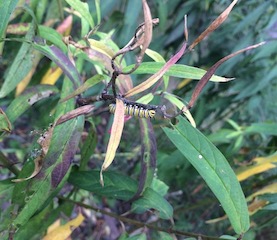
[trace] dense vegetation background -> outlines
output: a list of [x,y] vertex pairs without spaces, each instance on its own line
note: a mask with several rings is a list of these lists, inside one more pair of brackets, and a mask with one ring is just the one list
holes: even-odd
[[[151,189],[157,193],[144,192],[144,197],[133,204],[127,201],[135,193],[140,173],[141,149],[143,138],[139,129],[139,121],[135,117],[126,122],[118,151],[113,163],[104,175],[105,187],[99,185],[99,170],[105,156],[113,117],[104,102],[96,102],[93,114],[66,122],[56,127],[54,137],[55,146],[50,146],[51,156],[43,155],[44,147],[48,150],[49,142],[37,143],[42,134],[44,138],[52,134],[51,124],[60,116],[77,107],[74,98],[62,104],[58,101],[73,92],[74,88],[68,79],[76,79],[79,73],[83,82],[100,73],[104,77],[95,80],[85,92],[81,90],[82,96],[93,96],[101,94],[110,77],[106,60],[95,54],[111,50],[115,51],[125,46],[132,37],[137,26],[144,21],[141,0],[124,1],[104,0],[86,1],[91,17],[85,17],[86,7],[75,1],[34,0],[28,1],[12,1],[0,2],[0,37],[4,40],[0,42],[0,105],[1,109],[0,168],[0,199],[1,203],[0,222],[0,238],[29,239],[54,239],[48,228],[56,222],[55,235],[64,239],[71,234],[72,239],[180,239],[199,234],[210,236],[236,236],[218,200],[193,166],[168,138],[161,127],[170,127],[169,121],[151,120],[157,143],[157,164]],[[178,63],[207,70],[218,60],[231,53],[259,42],[266,41],[265,45],[230,59],[217,70],[215,74],[236,79],[225,83],[209,82],[191,111],[198,129],[216,145],[226,158],[237,176],[247,200],[251,227],[242,239],[275,239],[277,232],[276,216],[277,204],[276,166],[277,124],[277,53],[277,1],[238,1],[224,24],[205,39],[191,52],[180,59]],[[184,15],[187,15],[187,24],[190,44],[229,5],[230,1],[208,0],[202,1],[160,0],[148,0],[152,16],[161,19],[153,31],[153,37],[149,48],[155,51],[167,60],[177,52],[184,40]],[[188,102],[197,83],[194,79],[170,76],[167,92],[178,96],[184,103]],[[91,38],[103,44],[94,46],[92,56],[87,52],[82,52],[76,43],[86,45],[84,37],[93,28]],[[175,112],[177,108],[166,99],[156,95],[151,104],[164,104]],[[131,74],[134,86],[148,78],[149,72],[142,70],[142,74]],[[46,46],[22,43],[22,39],[33,41],[35,34],[46,40]],[[135,63],[135,53],[125,55],[125,66]],[[36,176],[28,181],[10,182],[14,178],[26,178],[34,172]],[[68,65],[61,70],[56,66],[67,65],[67,59],[74,59],[74,66]],[[55,45],[61,52],[48,48],[51,44]],[[149,56],[145,56],[144,62],[154,61]],[[57,171],[54,178],[46,177]],[[35,104],[26,104],[26,100],[31,101]],[[51,170],[52,161],[57,161]],[[38,170],[33,171],[35,163]],[[63,149],[59,156],[58,149]]]

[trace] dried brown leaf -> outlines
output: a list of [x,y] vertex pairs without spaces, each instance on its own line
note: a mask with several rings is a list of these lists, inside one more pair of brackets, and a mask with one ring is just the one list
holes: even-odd
[[[244,52],[258,47],[264,44],[266,42],[261,42],[261,43],[254,45],[248,47],[240,50],[225,57],[220,60],[213,65],[200,80],[196,86],[189,103],[187,108],[189,109],[189,108],[193,107],[193,106],[202,90],[220,65],[229,59],[239,54]],[[184,111],[186,110],[185,108]]]
[[189,50],[191,50],[200,42],[211,33],[217,29],[227,18],[232,9],[237,2],[237,0],[234,0],[229,6],[229,7],[224,10],[209,26],[205,31],[200,34],[194,42],[190,45]]
[[94,106],[92,105],[87,105],[80,107],[69,112],[63,115],[57,120],[56,125],[62,124],[63,123],[69,120],[77,117],[81,115],[87,114],[93,111],[94,110]]

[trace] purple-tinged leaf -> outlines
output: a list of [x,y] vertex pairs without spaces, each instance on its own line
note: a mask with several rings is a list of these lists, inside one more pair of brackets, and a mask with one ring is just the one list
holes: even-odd
[[60,49],[53,45],[52,46],[44,45],[34,42],[32,45],[35,49],[39,51],[44,55],[50,59],[55,63],[62,69],[64,73],[72,82],[74,86],[74,89],[78,89],[77,88],[81,83],[81,79],[79,74],[76,68],[70,60]]
[[146,188],[151,186],[152,180],[153,180],[156,167],[156,157],[157,149],[156,140],[152,124],[151,125],[150,119],[145,119],[141,118],[139,119],[140,127],[142,144],[141,149],[141,167],[139,180],[138,189],[136,193],[130,201],[132,201],[136,199],[143,194],[143,193]]
[[248,47],[240,50],[225,57],[221,59],[212,66],[200,80],[197,84],[194,90],[190,101],[187,107],[189,109],[193,106],[202,90],[208,82],[215,72],[220,65],[229,59],[239,54],[244,52],[258,47],[264,44],[266,42],[261,42],[261,43],[254,45]]

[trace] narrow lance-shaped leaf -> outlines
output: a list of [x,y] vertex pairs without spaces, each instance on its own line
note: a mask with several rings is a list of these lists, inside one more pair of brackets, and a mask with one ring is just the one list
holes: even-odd
[[102,165],[100,173],[100,181],[101,185],[104,185],[102,171],[106,170],[112,162],[114,158],[121,139],[121,137],[124,125],[124,104],[122,100],[118,99],[116,99],[116,107],[114,116],[114,120],[112,126],[111,133],[108,145],[104,162]]
[[138,57],[137,58],[137,62],[140,64],[145,53],[145,52],[149,45],[152,39],[152,34],[153,26],[151,12],[148,5],[146,0],[142,0],[143,11],[144,15],[144,36],[141,43],[139,42],[136,44],[141,45],[141,50]]
[[236,233],[240,234],[246,232],[249,227],[249,218],[247,206],[245,198],[240,185],[232,169],[223,155],[204,135],[190,125],[183,117],[179,116],[177,119],[179,120],[178,124],[172,126],[174,130],[167,128],[162,129],[173,143],[179,150],[190,162],[206,182],[217,198],[228,216],[233,227]]
[[92,105],[86,105],[81,107],[80,107],[70,111],[60,117],[57,121],[55,125],[58,125],[70,120],[79,116],[88,114],[94,110],[94,106]]
[[228,7],[228,8],[219,15],[209,26],[203,33],[201,33],[199,37],[190,45],[189,50],[191,50],[200,42],[212,32],[216,30],[227,18],[232,9],[237,2],[237,0],[234,0]]
[[19,50],[8,71],[4,82],[1,88],[0,93],[0,98],[4,97],[12,91],[13,91],[20,81],[22,81],[27,75],[31,69],[33,64],[32,65],[33,57],[32,55],[33,51],[32,47],[28,42],[27,44],[27,40],[31,40],[34,35],[34,24],[31,24],[31,26],[27,34],[26,35],[26,42],[23,42],[23,43]]
[[[18,0],[5,0],[7,1],[2,1],[0,9],[0,39],[5,36],[5,32],[10,18],[10,16],[15,8],[17,4]],[[2,55],[3,44],[0,40],[0,55]]]
[[253,159],[253,161],[255,164],[250,166],[244,167],[237,169],[237,177],[239,181],[242,181],[256,174],[258,174],[269,170],[273,168],[276,168],[277,159],[277,155],[276,154],[268,157],[261,157]]
[[60,100],[60,102],[62,102],[66,101],[71,98],[75,97],[80,94],[82,93],[91,87],[98,83],[104,79],[104,76],[102,75],[98,75],[98,74],[90,78],[86,81],[79,87],[74,91],[71,93],[66,97]]
[[142,144],[141,149],[141,167],[139,179],[138,189],[136,193],[131,200],[133,200],[137,198],[142,194],[143,194],[144,190],[151,185],[152,181],[153,180],[156,167],[156,152],[157,150],[156,141],[152,124],[151,125],[150,119],[145,119],[139,118],[140,127]]
[[229,59],[239,54],[249,50],[252,49],[256,48],[264,44],[266,42],[261,42],[261,43],[254,45],[248,47],[240,50],[225,57],[221,59],[212,66],[201,79],[197,84],[193,92],[191,99],[188,104],[187,108],[189,109],[189,108],[193,107],[193,106],[202,90],[208,82],[209,80],[215,72],[220,65]]
[[89,8],[88,3],[82,2],[79,0],[66,0],[67,3],[77,11],[80,13],[81,17],[85,19],[89,24],[92,29],[94,28],[95,24],[93,19],[89,11]]
[[[166,76],[172,76],[178,78],[182,78],[180,79],[186,78],[198,80],[201,79],[206,72],[204,69],[199,68],[181,64],[174,64],[164,73],[163,77]],[[138,69],[137,69],[131,74],[154,74],[161,70],[165,63],[159,62],[143,62]],[[213,75],[210,80],[210,81],[217,82],[227,82],[233,80],[233,78],[228,78],[220,76],[214,75]],[[135,65],[130,65],[122,69],[125,73],[125,71],[130,71],[134,66]]]
[[22,114],[27,110],[35,103],[42,99],[47,98],[59,92],[56,86],[44,85],[38,85],[29,88],[26,90],[19,96],[13,100],[6,110],[6,114],[9,119],[10,122],[12,123]]
[[184,43],[180,50],[162,67],[159,71],[148,79],[137,86],[128,91],[124,96],[127,97],[129,97],[144,91],[149,88],[157,82],[167,70],[181,58],[185,51],[186,47],[186,43]]
[[272,194],[276,194],[277,192],[277,183],[275,182],[272,183],[255,192],[249,196],[247,197],[247,201],[251,201],[256,197],[260,195],[269,194],[269,193]]

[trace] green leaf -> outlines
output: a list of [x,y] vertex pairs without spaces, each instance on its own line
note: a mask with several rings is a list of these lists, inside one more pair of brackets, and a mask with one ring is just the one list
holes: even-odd
[[147,187],[150,187],[153,180],[156,167],[156,158],[157,150],[156,141],[154,133],[153,127],[149,119],[139,119],[140,128],[141,132],[141,137],[142,141],[141,152],[142,159],[141,160],[141,167],[139,179],[139,184],[137,192],[134,197],[137,197],[141,195]]
[[48,41],[52,43],[60,49],[65,53],[67,52],[67,47],[63,41],[62,39],[62,35],[52,28],[46,26],[40,25],[39,26],[39,33],[42,38],[47,40]]
[[254,123],[250,126],[245,128],[244,133],[251,134],[256,133],[270,135],[276,136],[277,134],[277,124],[275,123]]
[[[198,68],[185,65],[177,64],[173,64],[167,72],[166,70],[165,76],[172,76],[180,78],[184,78],[197,79],[197,80],[201,79],[206,72],[205,70]],[[143,62],[137,70],[132,73],[133,74],[154,74],[160,70],[165,64],[164,63],[156,62]],[[210,81],[219,82],[225,82],[229,80],[225,78],[215,75],[214,74],[210,80]],[[123,71],[127,71],[131,70],[134,66],[135,65],[131,65],[124,68]]]
[[[111,171],[103,172],[103,176],[106,184],[102,187],[99,180],[99,170],[92,170],[90,171],[80,171],[71,173],[68,181],[75,186],[86,190],[94,193],[95,194],[109,198],[112,198],[126,201],[131,199],[137,191],[137,182],[131,178],[115,172]],[[143,194],[141,198],[134,202],[132,209],[138,212],[144,212],[150,208],[159,211],[161,218],[168,219],[172,216],[173,210],[170,204],[159,194],[152,189],[148,187]]]
[[[33,50],[31,45],[27,42],[23,43],[14,60],[10,68],[7,73],[7,75],[0,91],[0,98],[4,97],[12,91],[13,91],[19,82],[23,80],[23,79],[30,71],[32,67],[33,54]],[[33,24],[31,24],[28,32],[26,36],[26,39],[31,39],[34,34]]]
[[217,198],[228,216],[233,227],[236,233],[242,233],[247,231],[249,227],[249,218],[247,206],[245,198],[240,185],[232,169],[223,155],[204,135],[194,128],[182,117],[178,117],[179,121],[177,125],[172,125],[173,129],[163,128],[164,131],[169,138],[179,150],[192,164],[206,182]]
[[95,27],[94,21],[89,11],[89,8],[87,3],[82,2],[78,0],[66,0],[67,3],[73,8],[77,11],[79,12],[82,17],[83,18],[87,21],[92,29]]
[[81,171],[72,173],[69,178],[68,181],[75,186],[105,197],[113,198],[123,200],[129,200],[133,196],[137,189],[137,185],[136,181],[128,177],[121,174],[117,173],[111,171],[103,172],[103,175],[105,182],[104,188],[100,183],[99,178],[99,170],[93,170],[91,171]]
[[[172,240],[176,239],[172,237],[174,236],[172,236],[168,233],[164,232],[159,232],[159,239],[166,240]],[[186,240],[189,240],[189,238],[186,238]]]
[[168,192],[169,187],[162,181],[156,178],[154,178],[152,183],[151,188],[161,195],[161,196],[165,196]]
[[95,126],[93,122],[91,121],[90,123],[91,125],[88,131],[88,135],[82,146],[80,148],[81,153],[80,171],[85,170],[92,154],[93,154],[97,144],[97,134]]
[[95,8],[97,19],[97,24],[98,26],[101,22],[101,7],[100,0],[95,0]]
[[40,85],[32,87],[31,87],[24,91],[21,95],[14,99],[8,107],[6,111],[6,114],[11,123],[12,123],[27,110],[35,103],[40,100],[46,98],[47,98],[56,93],[58,93],[58,89],[54,86],[48,85]]
[[264,209],[261,210],[270,210],[277,211],[277,203],[272,203],[274,204],[270,204],[262,208]]
[[[0,208],[0,237],[1,239],[3,232],[1,232],[9,229],[8,228],[10,221],[10,214],[12,210],[11,207],[9,207],[12,194],[13,190],[13,185],[10,179],[6,179],[8,180],[4,180],[0,181],[0,197],[1,201]],[[5,233],[7,234],[8,231]]]
[[123,233],[118,240],[147,240],[146,234],[145,233],[139,234],[137,234],[133,236],[129,237],[127,233]]
[[5,0],[0,2],[0,38],[2,38],[3,37],[6,30],[6,28],[8,24],[10,17],[11,14],[15,8],[18,2],[18,0]]
[[[209,135],[208,137],[210,141],[216,144],[226,143],[230,143],[233,138],[237,137],[240,132],[235,131],[230,129],[220,129],[220,130],[216,132]],[[238,133],[237,135],[235,134]]]
[[71,203],[66,203],[60,204],[57,208],[53,208],[53,204],[49,205],[38,214],[31,218],[24,227],[21,228],[17,231],[16,232],[14,236],[14,240],[30,239],[34,239],[36,236],[36,239],[42,239],[41,235],[44,235],[50,225],[52,224],[60,217],[61,213],[65,213],[69,207],[72,209],[75,206]]
[[[14,206],[18,211],[13,220],[12,224],[19,229],[25,225],[34,214],[47,205],[60,190],[66,181],[69,175],[72,159],[74,156],[78,146],[79,141],[84,124],[84,116],[79,116],[78,118],[70,120],[55,127],[48,152],[43,160],[43,166],[39,174],[34,178],[28,181],[17,183],[15,187],[13,200]],[[70,100],[63,104],[59,104],[56,110],[55,119],[57,120],[62,115],[75,108],[74,100]],[[73,90],[72,83],[66,79],[63,83],[62,96],[66,95]],[[19,208],[18,207],[17,202],[21,203]],[[20,192],[20,195],[16,194]]]
[[11,128],[11,123],[8,118],[4,111],[0,108],[0,132],[11,132],[12,126]]
[[160,218],[165,219],[170,219],[173,215],[173,209],[171,205],[158,193],[151,188],[146,188],[146,189],[143,194],[143,197],[133,202],[132,206],[132,210],[135,212],[140,213],[144,212],[149,209],[154,209],[158,211],[159,213]]
[[239,22],[236,27],[233,31],[233,34],[236,34],[244,29],[246,29],[248,26],[256,24],[256,23],[261,16],[265,14],[267,9],[271,3],[270,1],[265,1],[259,6],[248,14],[247,16],[243,16],[242,21]]
[[138,24],[138,19],[141,13],[142,9],[142,4],[140,0],[131,0],[133,1],[129,1],[126,3],[126,7],[124,12],[124,16],[123,18],[124,24],[120,33],[120,37],[118,40],[118,42],[125,44],[127,44],[131,38],[132,38],[135,33],[135,29],[137,28]]
[[66,97],[60,100],[62,102],[66,101],[71,98],[75,97],[80,94],[92,87],[104,79],[104,76],[102,75],[98,75],[98,74],[94,76],[85,81],[83,84],[74,91],[71,93]]

